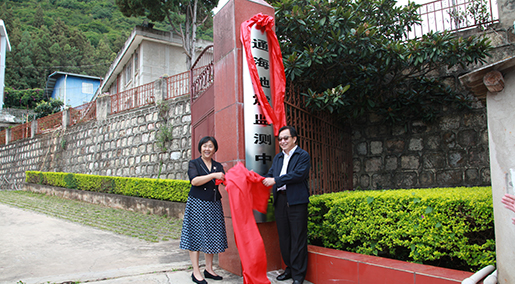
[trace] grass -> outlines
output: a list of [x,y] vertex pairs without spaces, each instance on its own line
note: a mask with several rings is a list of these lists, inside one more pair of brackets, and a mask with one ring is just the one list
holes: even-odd
[[182,226],[182,220],[168,217],[141,213],[107,207],[100,205],[73,200],[37,193],[22,191],[0,191],[0,203],[2,203],[23,209],[45,214],[54,217],[97,228],[119,234],[137,238],[151,242],[156,242],[174,240],[179,239]]

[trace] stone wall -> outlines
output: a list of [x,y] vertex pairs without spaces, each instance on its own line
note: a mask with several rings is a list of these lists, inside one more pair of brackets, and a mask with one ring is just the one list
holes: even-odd
[[26,121],[27,117],[27,116],[32,117],[36,114],[35,113],[33,110],[22,109],[8,108],[2,108],[0,111],[0,113],[4,113],[9,114],[14,116],[20,121]]
[[[443,106],[440,117],[434,122],[426,124],[420,121],[406,121],[400,126],[392,127],[384,124],[382,118],[372,114],[352,125],[353,133],[353,189],[373,189],[416,188],[462,186],[486,186],[491,185],[486,108],[486,102],[474,98],[472,109],[459,110]],[[493,63],[513,55],[515,51],[515,37],[510,29],[498,25],[485,31],[474,29],[458,33],[457,36],[467,37],[473,35],[487,37],[493,47],[485,65]],[[474,64],[465,68],[442,69],[432,75],[439,78],[455,91],[465,94],[469,93],[459,82],[458,77],[484,65]]]
[[486,110],[483,106],[472,110],[460,112],[452,109],[447,109],[444,115],[434,123],[428,124],[418,121],[407,122],[405,126],[397,126],[391,127],[383,124],[382,118],[371,114],[359,124],[353,126],[353,165],[354,169],[353,184],[354,189],[428,188],[432,187],[468,186],[490,185],[490,172]]
[[0,145],[0,187],[5,188],[14,188],[14,183],[20,188],[27,170],[66,172],[113,176],[179,179],[187,179],[188,162],[191,158],[191,132],[190,128],[191,120],[189,95],[162,102],[170,106],[166,116],[168,120],[168,125],[173,125],[173,140],[166,143],[167,152],[163,152],[157,141],[157,134],[164,120],[159,116],[160,104],[154,104],[121,113],[106,116],[100,119],[94,119],[88,122],[66,127],[47,134],[37,135],[32,138],[19,140],[7,145]]

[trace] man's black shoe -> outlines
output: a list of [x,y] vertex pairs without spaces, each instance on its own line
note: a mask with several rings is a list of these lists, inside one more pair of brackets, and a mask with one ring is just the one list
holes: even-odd
[[303,281],[301,280],[294,280],[292,284],[303,284]]
[[276,279],[280,281],[287,280],[287,279],[291,279],[292,277],[291,272],[286,272],[286,271],[282,273],[283,274],[278,275]]

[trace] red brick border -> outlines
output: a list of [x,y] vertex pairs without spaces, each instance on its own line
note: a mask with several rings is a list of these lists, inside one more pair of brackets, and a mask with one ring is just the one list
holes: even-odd
[[416,284],[455,284],[460,283],[464,279],[469,277],[474,273],[413,263],[373,256],[364,255],[355,253],[324,248],[310,245],[308,248],[309,254],[307,280],[316,284],[329,283],[384,284]]

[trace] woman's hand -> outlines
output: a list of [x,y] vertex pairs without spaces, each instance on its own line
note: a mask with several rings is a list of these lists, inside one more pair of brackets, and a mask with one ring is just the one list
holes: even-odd
[[225,176],[223,172],[215,172],[217,173],[212,173],[214,179],[223,180],[225,180]]
[[201,186],[213,180],[214,179],[222,180],[223,181],[225,180],[225,176],[223,172],[214,172],[216,173],[212,173],[205,175],[198,176],[196,177],[191,180],[191,184],[194,186]]

